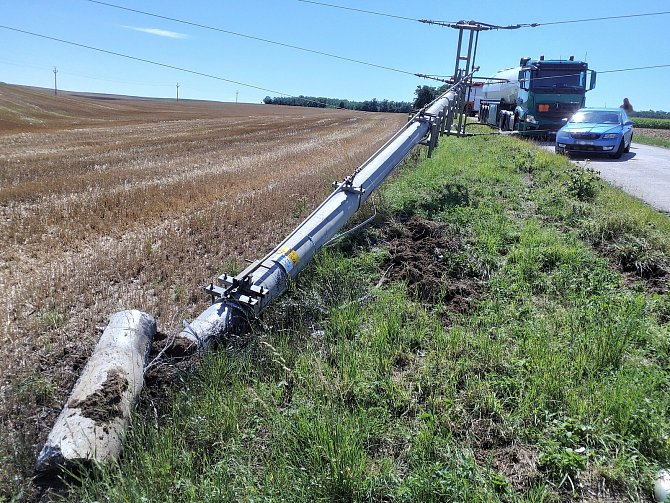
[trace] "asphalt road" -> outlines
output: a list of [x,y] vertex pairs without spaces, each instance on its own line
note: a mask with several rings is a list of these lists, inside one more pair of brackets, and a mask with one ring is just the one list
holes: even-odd
[[[619,159],[612,159],[606,156],[589,158],[585,156],[572,156],[573,161],[580,166],[584,166],[587,160],[590,167],[600,172],[600,177],[631,195],[644,201],[653,207],[670,214],[670,149],[633,143],[630,152]],[[554,150],[554,143],[543,142],[542,146],[548,150]]]

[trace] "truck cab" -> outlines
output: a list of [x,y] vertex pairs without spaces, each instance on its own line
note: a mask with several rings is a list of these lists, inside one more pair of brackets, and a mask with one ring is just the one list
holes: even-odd
[[586,62],[577,61],[571,56],[569,60],[546,60],[541,55],[539,59],[521,58],[519,66],[500,71],[490,79],[484,86],[479,116],[481,122],[496,126],[503,130],[515,130],[535,134],[546,135],[556,131],[579,109],[585,107],[585,95],[587,91],[595,88],[596,74],[593,70],[589,70]]
[[593,70],[589,70],[586,62],[576,61],[571,57],[569,61],[561,60],[546,60],[541,56],[539,60],[532,60],[528,58],[521,58],[518,76],[518,93],[515,110],[516,128],[520,131],[556,131],[579,109],[585,106],[585,93],[595,87],[596,74]]

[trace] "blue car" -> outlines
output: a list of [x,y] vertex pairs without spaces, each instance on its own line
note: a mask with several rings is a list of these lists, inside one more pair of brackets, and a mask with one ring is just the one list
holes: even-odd
[[578,110],[566,124],[556,133],[555,153],[571,154],[576,153],[589,154],[606,154],[613,158],[619,159],[624,153],[629,152],[633,136],[633,124],[623,109],[597,108],[583,108]]

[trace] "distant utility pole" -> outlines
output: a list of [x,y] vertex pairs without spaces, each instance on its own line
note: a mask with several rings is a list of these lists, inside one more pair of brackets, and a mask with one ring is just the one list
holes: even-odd
[[239,91],[236,91],[236,103],[238,103],[238,101]]
[[179,83],[177,83],[176,86],[176,100],[179,101]]
[[55,66],[53,70],[54,76],[54,94],[57,95],[57,75],[58,71],[56,67]]

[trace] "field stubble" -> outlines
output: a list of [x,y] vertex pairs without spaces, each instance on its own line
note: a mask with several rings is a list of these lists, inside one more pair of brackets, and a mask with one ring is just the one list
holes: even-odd
[[[0,133],[0,286],[4,294],[0,309],[0,337],[4,364],[0,369],[0,434],[4,440],[0,453],[0,494],[16,494],[25,484],[37,452],[109,315],[119,309],[138,308],[159,317],[159,329],[170,334],[203,309],[207,301],[197,289],[216,275],[265,253],[330,192],[330,182],[349,173],[372,153],[404,120],[399,116],[263,106],[212,104],[203,118],[185,104],[170,117],[168,104],[160,103],[160,113],[150,116],[150,102],[140,104],[148,110],[120,113],[118,119],[101,124],[86,117],[86,98],[78,98],[70,122],[42,117],[22,129],[15,125]],[[121,99],[112,110],[124,109],[128,102]],[[0,93],[0,105],[10,90],[3,86]],[[14,94],[5,107],[16,106],[18,99]]]

